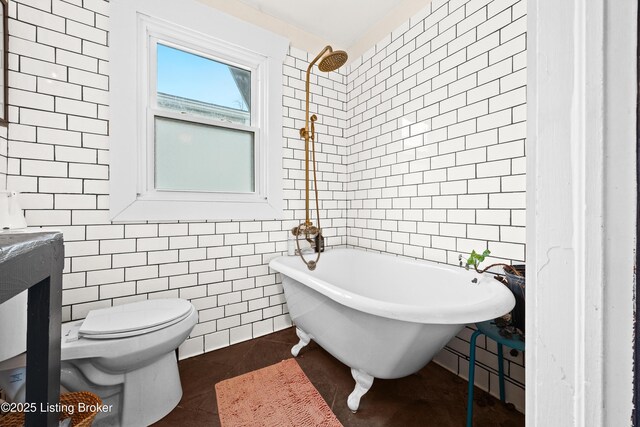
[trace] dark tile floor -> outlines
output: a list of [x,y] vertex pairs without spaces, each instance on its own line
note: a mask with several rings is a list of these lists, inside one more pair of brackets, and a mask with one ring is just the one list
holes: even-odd
[[[346,404],[346,399],[353,389],[354,383],[348,368],[312,342],[302,350],[296,361],[345,427],[399,427],[424,426],[445,427],[450,426],[461,427],[465,425],[466,415],[467,382],[434,363],[428,365],[416,374],[396,380],[384,380],[376,379],[370,391],[362,398],[359,410],[356,414],[351,413]],[[290,348],[298,341],[293,328],[181,361],[179,365],[183,387],[183,398],[174,411],[154,425],[158,427],[171,426],[220,426],[214,386],[219,381],[270,365],[291,357]],[[524,426],[524,416],[476,387],[475,395],[474,422],[475,427],[513,427]]]

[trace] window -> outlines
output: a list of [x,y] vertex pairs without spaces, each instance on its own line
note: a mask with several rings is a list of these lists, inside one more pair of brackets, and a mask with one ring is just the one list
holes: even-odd
[[[116,220],[273,219],[281,217],[282,133],[282,64],[289,43],[281,37],[249,25],[195,2],[178,10],[165,0],[160,0],[153,11],[142,10],[148,3],[141,0],[115,0],[113,21],[135,23],[126,27],[128,31],[113,31],[111,70],[111,217]],[[130,94],[136,94],[135,103]]]
[[258,83],[251,77],[257,75],[257,70],[229,64],[215,57],[213,52],[195,51],[171,42],[150,37],[149,98],[148,118],[152,129],[147,135],[148,171],[147,191],[182,191],[244,193],[255,193],[256,152],[259,129],[251,120],[253,103],[251,98],[252,88]]

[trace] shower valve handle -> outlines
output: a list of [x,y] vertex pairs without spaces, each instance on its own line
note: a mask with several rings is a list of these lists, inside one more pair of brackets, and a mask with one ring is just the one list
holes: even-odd
[[314,236],[320,233],[320,229],[312,224],[308,224],[302,223],[302,224],[298,226],[293,228],[291,231],[294,236],[304,235],[306,237],[310,236]]

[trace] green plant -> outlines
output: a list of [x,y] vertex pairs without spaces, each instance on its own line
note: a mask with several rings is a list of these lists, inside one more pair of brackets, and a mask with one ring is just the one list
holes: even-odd
[[[522,276],[522,274],[510,265],[502,263],[498,263],[492,264],[488,266],[481,270],[478,269],[479,264],[484,261],[486,257],[490,255],[490,250],[486,249],[479,255],[474,249],[466,261],[465,268],[470,268],[468,267],[473,266],[474,270],[479,273],[483,273],[493,267],[499,266],[503,266],[503,268],[510,271],[517,276]],[[462,259],[462,255],[460,255],[460,260]]]
[[466,264],[467,268],[472,265],[477,272],[478,270],[478,265],[485,260],[486,257],[491,254],[490,250],[486,249],[486,250],[481,253],[483,254],[479,254],[474,250],[473,249],[469,257],[466,262]]

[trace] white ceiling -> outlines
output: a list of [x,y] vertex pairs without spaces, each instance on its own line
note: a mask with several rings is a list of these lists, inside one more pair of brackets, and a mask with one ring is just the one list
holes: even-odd
[[336,49],[347,50],[350,60],[357,58],[379,41],[414,15],[428,6],[432,0],[250,0],[197,0],[220,10],[284,36],[291,40],[292,45],[311,53],[318,51],[328,43]]
[[404,0],[323,0],[319,1],[299,0],[239,0],[244,3],[266,14],[277,18],[324,39],[338,49],[346,49],[352,46],[373,26],[380,23],[390,11],[398,7]]

